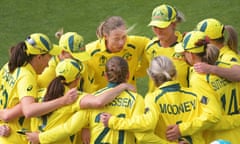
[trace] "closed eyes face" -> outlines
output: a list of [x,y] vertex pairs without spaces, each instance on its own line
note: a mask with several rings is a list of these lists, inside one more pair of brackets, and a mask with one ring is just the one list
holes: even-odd
[[171,23],[168,27],[164,28],[159,28],[154,26],[153,25],[152,30],[156,36],[157,36],[160,41],[165,41],[169,39],[170,37],[175,36],[175,31],[173,23],[172,25]]
[[122,50],[126,42],[127,35],[127,31],[125,27],[126,26],[123,26],[118,28],[114,30],[113,30],[107,35],[105,36],[106,42],[106,46],[109,51],[113,53],[116,52],[118,52]]

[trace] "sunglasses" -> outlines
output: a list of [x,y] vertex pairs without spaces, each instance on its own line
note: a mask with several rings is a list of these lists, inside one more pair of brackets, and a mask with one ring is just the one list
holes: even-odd
[[[28,36],[26,40],[28,44],[29,44],[34,48],[38,49],[41,53],[48,53],[48,50],[44,50],[43,48],[38,47],[38,46],[35,40],[33,39],[29,36],[29,38]],[[50,49],[49,46],[48,42],[44,39],[40,37],[40,39],[43,44],[46,48]]]

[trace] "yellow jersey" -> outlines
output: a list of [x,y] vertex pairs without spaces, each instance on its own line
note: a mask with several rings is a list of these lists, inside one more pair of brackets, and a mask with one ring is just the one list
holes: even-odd
[[[142,132],[152,130],[162,139],[163,143],[167,143],[166,134],[165,135],[168,124],[169,125],[177,124],[182,125],[183,129],[189,130],[189,131],[193,130],[195,132],[190,135],[186,135],[178,139],[186,139],[189,143],[200,144],[204,144],[205,142],[204,138],[202,137],[202,133],[201,129],[205,127],[209,127],[218,121],[218,115],[213,111],[204,105],[208,105],[209,104],[204,102],[205,96],[198,93],[189,88],[182,88],[179,82],[175,81],[168,81],[163,84],[159,87],[153,92],[146,95],[145,99],[146,109],[144,115],[125,120],[112,117],[109,121],[109,127],[116,129],[125,129],[129,130]],[[198,118],[200,114],[204,114],[199,118]],[[196,121],[192,123],[193,119]],[[186,123],[183,126],[182,123]],[[190,125],[192,129],[189,129]]]
[[[53,56],[50,60],[48,64],[48,67],[45,68],[42,74],[38,75],[38,86],[41,88],[47,88],[50,83],[56,76],[55,70],[57,65],[60,61],[59,57],[57,56]],[[93,83],[93,72],[91,68],[89,68],[88,63],[88,61],[82,61],[84,62],[79,62],[79,65],[83,65],[84,69],[84,70],[81,76],[82,78],[78,86],[78,90],[86,92],[90,92],[91,83]]]
[[[31,65],[29,64],[16,68],[13,73],[10,73],[8,69],[8,64],[5,64],[1,70],[0,73],[1,84],[0,95],[0,105],[1,109],[11,108],[20,103],[21,99],[25,96],[30,96],[36,98],[37,96],[37,75],[35,71]],[[25,118],[26,117],[20,117],[6,123],[2,122],[0,123],[7,125],[11,128],[11,135],[8,137],[0,137],[0,143],[7,144],[17,144],[15,143],[27,144],[27,141],[25,136],[16,133],[17,129],[18,130],[24,129],[22,128],[29,129],[30,127],[30,120]]]
[[137,36],[127,36],[127,39],[125,44],[122,50],[118,52],[114,53],[110,53],[107,49],[105,43],[105,39],[100,39],[90,43],[86,45],[86,51],[91,55],[91,59],[88,62],[90,66],[93,70],[95,72],[94,75],[94,81],[92,86],[91,89],[92,92],[96,92],[95,91],[105,87],[108,83],[105,77],[105,67],[107,60],[113,56],[119,56],[124,58],[127,62],[129,66],[129,76],[128,83],[130,83],[134,85],[136,85],[136,75],[141,75],[139,70],[138,72],[140,63],[142,59],[143,53],[147,43],[149,42],[149,39],[145,37]]
[[[182,41],[182,37],[181,33],[177,31],[175,33],[178,39],[177,39],[176,43],[173,44],[169,47],[163,47],[161,46],[159,41],[158,38],[155,38],[151,40],[145,49],[144,54],[145,59],[147,59],[148,63],[147,65],[149,65],[154,57],[159,56],[165,56],[171,59],[173,62],[176,68],[177,72],[177,79],[183,87],[188,87],[188,70],[189,66],[186,62],[184,58],[181,54],[175,52],[174,48],[176,45],[178,43]],[[148,91],[149,93],[154,91],[156,87],[151,79],[149,79],[149,86]]]

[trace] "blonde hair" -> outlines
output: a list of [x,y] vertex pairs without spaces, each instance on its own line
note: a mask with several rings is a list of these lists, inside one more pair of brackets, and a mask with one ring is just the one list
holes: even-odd
[[103,35],[108,35],[111,31],[116,29],[122,26],[126,26],[125,22],[122,17],[118,16],[112,16],[108,18],[105,21],[101,22],[96,31],[96,34],[98,38],[102,38],[105,36]]
[[152,59],[150,66],[147,71],[148,75],[151,77],[154,82],[156,86],[160,86],[163,83],[167,81],[171,81],[176,75],[177,72],[176,71],[175,65],[173,63],[168,57],[164,56],[158,56]]
[[185,17],[184,14],[180,11],[176,9],[175,9],[177,13],[176,18],[176,22],[179,23],[184,22],[185,21]]

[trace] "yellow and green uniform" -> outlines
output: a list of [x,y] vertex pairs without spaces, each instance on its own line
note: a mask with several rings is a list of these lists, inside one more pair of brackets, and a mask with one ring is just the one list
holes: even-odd
[[[234,117],[240,117],[235,115],[239,115],[240,93],[240,83],[238,82],[232,82],[225,79],[217,76],[215,75],[208,74],[206,75],[199,75],[205,82],[205,83],[209,84],[211,88],[215,91],[216,91],[217,95],[215,95],[223,112],[223,116],[221,120],[220,122],[211,129],[209,130],[213,130],[208,135],[208,142],[210,142],[216,139],[224,139],[229,141],[233,144],[236,144],[240,141],[235,138],[239,135],[240,129],[240,127],[234,127],[232,129],[232,123],[234,123],[235,119]],[[196,88],[201,89],[206,91],[206,87],[202,83],[198,81],[197,85],[196,83],[193,84]],[[225,67],[223,68],[231,67],[231,64],[230,64],[223,62],[218,61],[217,64],[220,67]],[[226,117],[228,119],[228,123],[225,123],[221,122],[221,121],[225,121]],[[228,130],[225,125],[229,126]]]
[[[100,121],[100,116],[102,112],[106,112],[111,114],[117,116],[117,117],[128,118],[132,116],[142,114],[144,111],[144,101],[141,95],[138,94],[133,92],[127,91],[123,91],[119,96],[115,98],[112,102],[108,104],[104,107],[100,109],[91,110],[89,114],[89,127],[91,131],[91,143],[115,143],[122,144],[135,143],[135,138],[134,133],[127,131],[120,130],[118,131],[107,128],[106,129]],[[108,87],[107,87],[100,90],[96,92],[96,96],[111,89],[111,88],[116,86],[118,84],[110,83],[109,82]]]
[[[62,138],[75,133],[82,129],[88,123],[91,133],[91,143],[135,143],[135,138],[134,133],[125,131],[115,131],[104,127],[100,120],[100,114],[103,112],[107,112],[120,117],[130,117],[133,115],[137,115],[143,113],[144,109],[144,102],[142,97],[136,93],[127,91],[124,91],[110,103],[103,108],[94,110],[81,110],[76,113],[71,117],[63,124],[39,134],[40,142],[43,143],[52,142],[56,142],[57,140],[61,140]],[[117,84],[109,84],[108,87],[102,89],[97,92],[96,96],[101,93],[105,92],[109,90]]]
[[[56,76],[55,70],[57,65],[60,61],[59,57],[57,56],[53,56],[50,60],[48,64],[48,67],[46,67],[41,75],[38,75],[38,86],[41,88],[47,88],[50,83]],[[92,79],[93,71],[89,68],[88,64],[88,61],[84,61],[79,63],[79,65],[82,65],[83,63],[84,69],[84,70],[82,74],[81,75],[82,78],[79,84],[78,89],[85,92],[91,92],[89,88],[90,87],[92,82],[93,82],[93,77]]]
[[[8,69],[8,64],[5,64],[1,70],[0,75],[1,82],[0,97],[0,105],[1,109],[4,109],[11,108],[20,103],[21,99],[26,96],[30,96],[36,98],[37,96],[37,75],[33,68],[30,64],[16,68],[13,73],[10,73]],[[8,125],[11,129],[11,135],[8,137],[0,137],[0,143],[7,144],[14,144],[19,143],[23,144],[27,143],[26,137],[16,133],[17,130],[21,130],[22,128],[29,129],[30,127],[30,120],[23,117],[20,117],[6,123],[2,122],[0,123]]]
[[[187,87],[188,85],[188,71],[189,65],[185,62],[184,57],[180,54],[175,52],[174,48],[176,45],[178,43],[182,41],[182,36],[180,32],[175,32],[177,39],[176,43],[173,44],[169,47],[163,47],[161,46],[158,38],[154,38],[147,46],[145,49],[144,56],[146,57],[148,65],[149,65],[154,57],[161,56],[165,56],[171,59],[173,62],[176,68],[177,72],[177,79],[180,83],[182,86]],[[150,78],[149,83],[149,87],[148,92],[153,92],[156,87],[155,86],[152,80]]]
[[[205,144],[204,139],[202,136],[202,132],[201,130],[214,124],[219,120],[219,115],[206,106],[204,106],[210,104],[204,102],[205,96],[195,92],[189,88],[182,88],[179,82],[175,81],[170,81],[166,82],[160,86],[153,92],[146,95],[145,100],[146,109],[144,115],[133,117],[130,119],[125,120],[114,117],[111,117],[109,121],[109,127],[115,129],[120,129],[143,132],[144,131],[154,130],[156,135],[165,140],[167,126],[177,124],[186,123],[182,128],[186,129],[190,126],[193,128],[188,130],[190,131],[192,130],[195,132],[191,134],[180,138],[187,140],[191,143],[198,144]],[[189,122],[195,119],[196,120],[192,123]],[[198,116],[202,113],[201,117]]]
[[[85,94],[86,93],[78,93],[80,94],[78,100],[74,103],[70,105],[62,107],[54,111],[48,116],[42,117],[36,117],[31,119],[31,131],[38,131],[42,132],[47,131],[55,127],[64,123],[75,113],[80,110],[80,108],[79,103],[81,99]],[[58,144],[58,143],[65,144],[74,144],[76,140],[76,136],[75,133],[71,135],[61,139],[61,141],[51,142],[53,141],[47,142],[48,138],[45,138],[43,142],[42,140],[41,143],[45,143]],[[66,86],[65,88],[66,90],[65,89],[66,93],[69,89]]]
[[86,45],[86,49],[89,54],[91,55],[91,59],[89,60],[89,64],[95,73],[94,74],[94,83],[91,88],[92,93],[93,92],[100,89],[105,87],[108,83],[106,79],[104,74],[105,72],[105,67],[107,60],[113,56],[119,56],[124,58],[127,62],[129,66],[129,76],[128,83],[130,83],[134,85],[136,85],[136,75],[141,75],[139,70],[139,62],[141,61],[144,50],[144,49],[149,41],[149,39],[145,37],[135,36],[127,36],[127,39],[123,48],[120,52],[118,52],[112,53],[107,50],[105,43],[105,39],[100,39],[90,43]]
[[237,54],[233,51],[226,45],[220,49],[219,58],[218,56],[218,61],[220,61],[228,63],[232,63],[232,62],[240,64],[240,58],[238,54]]

